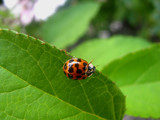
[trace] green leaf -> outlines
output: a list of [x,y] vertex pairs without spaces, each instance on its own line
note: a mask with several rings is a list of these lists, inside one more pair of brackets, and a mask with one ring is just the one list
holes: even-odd
[[151,47],[132,54],[130,54],[120,59],[113,62],[107,66],[102,70],[103,73],[107,75],[118,84],[121,89],[127,97],[126,98],[126,102],[127,112],[126,112],[128,115],[137,116],[148,118],[149,117],[156,118],[160,118],[160,67],[160,45],[155,45]]
[[150,46],[150,43],[145,40],[141,38],[136,37],[122,36],[115,36],[108,39],[97,39],[86,42],[81,45],[71,52],[72,55],[74,56],[83,58],[89,61],[93,60],[93,62],[95,65],[99,65],[97,67],[97,69],[101,70],[106,64],[108,64],[114,60],[119,58],[131,52],[133,52],[147,47]]
[[85,2],[71,7],[58,12],[49,19],[48,20],[44,25],[43,30],[43,34],[44,40],[55,45],[59,48],[64,48],[72,44],[80,37],[85,33],[87,29],[92,18],[94,17],[98,10],[100,6],[101,5],[96,2]]
[[0,30],[0,84],[0,119],[2,120],[6,119],[15,120],[19,120],[23,119],[28,120],[63,120],[120,120],[123,118],[125,106],[124,105],[124,97],[118,87],[108,79],[101,74],[97,72],[91,77],[80,81],[68,79],[64,74],[62,69],[63,65],[69,58],[65,53],[61,51],[56,48],[42,42],[32,37],[22,34],[7,30]]

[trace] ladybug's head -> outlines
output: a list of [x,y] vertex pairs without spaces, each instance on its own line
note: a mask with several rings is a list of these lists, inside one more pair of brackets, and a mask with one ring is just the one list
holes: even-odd
[[95,71],[95,66],[94,66],[90,63],[88,67],[88,71],[87,74],[89,78]]

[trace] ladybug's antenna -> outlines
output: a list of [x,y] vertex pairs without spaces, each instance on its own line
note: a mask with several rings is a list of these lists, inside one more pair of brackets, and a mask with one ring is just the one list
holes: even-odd
[[96,65],[95,67],[97,68],[97,67],[101,65]]
[[95,60],[93,59],[88,63],[90,64]]
[[62,49],[59,50],[65,52],[65,54],[71,58],[75,58],[75,57],[70,55],[67,51],[68,50]]

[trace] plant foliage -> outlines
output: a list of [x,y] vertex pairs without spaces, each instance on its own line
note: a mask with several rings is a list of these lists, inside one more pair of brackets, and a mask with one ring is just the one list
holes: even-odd
[[84,120],[121,120],[124,114],[125,108],[124,96],[119,89],[114,83],[97,71],[93,76],[84,80],[79,81],[68,79],[64,74],[62,69],[64,62],[70,58],[64,53],[66,52],[61,51],[56,48],[42,42],[32,37],[22,34],[7,30],[0,30],[0,52],[1,50],[0,62],[0,118],[3,119],[22,120],[20,119],[33,120],[58,120],[62,119],[67,120],[79,119]]

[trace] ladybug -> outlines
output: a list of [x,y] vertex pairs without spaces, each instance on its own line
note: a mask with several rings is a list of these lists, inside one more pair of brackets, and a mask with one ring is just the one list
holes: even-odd
[[89,63],[86,61],[80,58],[74,58],[70,59],[64,63],[63,68],[64,74],[71,79],[76,80],[81,80],[91,76],[95,71],[95,66],[92,65],[91,62]]

